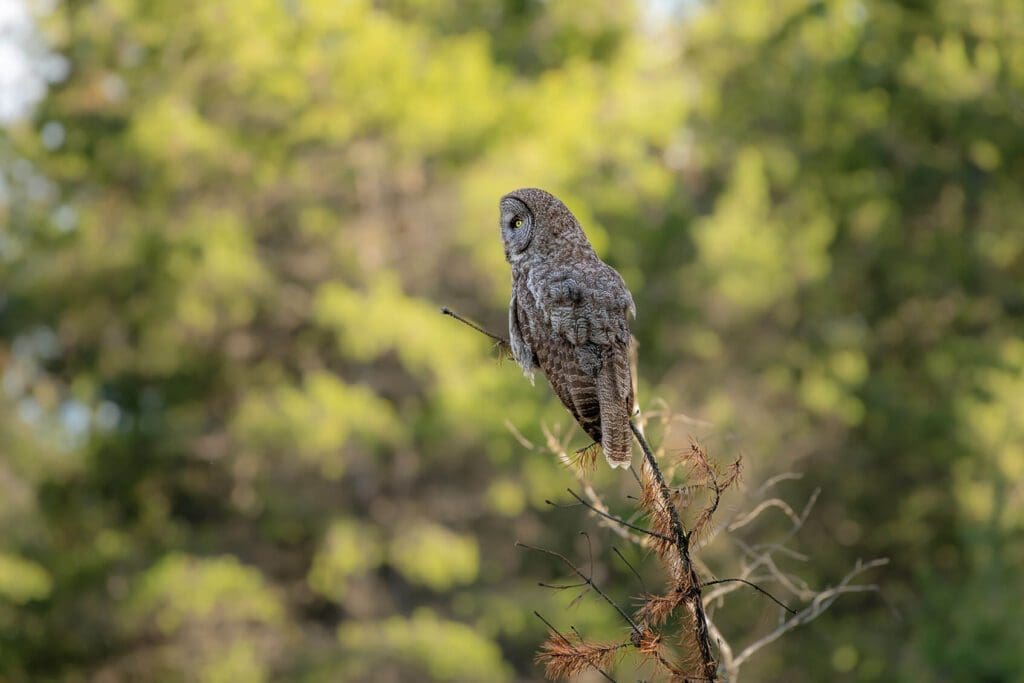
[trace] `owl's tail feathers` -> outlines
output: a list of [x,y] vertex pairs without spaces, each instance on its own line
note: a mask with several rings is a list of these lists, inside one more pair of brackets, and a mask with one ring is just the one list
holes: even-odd
[[613,450],[604,445],[603,451],[609,466],[613,469],[621,468],[626,469],[630,468],[632,455],[631,448],[627,446],[626,450]]
[[620,468],[626,469],[630,466],[632,454],[632,435],[629,423],[632,406],[627,404],[632,402],[631,382],[627,356],[624,348],[616,350],[606,358],[598,375],[597,380],[601,425],[601,441],[605,458],[613,469]]

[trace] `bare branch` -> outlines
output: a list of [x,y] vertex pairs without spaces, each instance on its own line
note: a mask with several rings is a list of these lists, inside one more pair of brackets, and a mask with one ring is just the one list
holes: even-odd
[[762,496],[768,489],[783,481],[792,480],[799,480],[803,478],[803,473],[795,472],[783,472],[768,479],[760,486],[754,494],[755,499]]
[[[644,534],[670,542],[674,539],[654,531],[638,526],[598,508],[590,503],[584,500],[571,489],[567,489],[568,493],[581,504],[601,516],[616,523]],[[544,502],[554,505],[556,505],[547,500]]]
[[778,498],[772,498],[762,502],[752,510],[741,518],[728,525],[727,530],[731,532],[736,530],[745,526],[755,519],[766,509],[770,507],[776,507],[783,511],[791,520],[794,524],[799,524],[800,520],[798,516],[786,502]]
[[673,504],[670,492],[656,460],[640,428],[635,421],[630,420],[630,426],[635,436],[640,444],[649,468],[657,483],[660,491],[662,502],[668,515],[680,562],[680,588],[685,589],[687,606],[693,618],[694,635],[700,658],[700,669],[703,676],[714,681],[716,675],[717,665],[712,655],[702,600],[700,594],[700,583],[689,555],[689,539],[680,522],[677,510]]
[[758,585],[745,579],[739,578],[728,578],[726,579],[721,579],[708,581],[703,583],[701,587],[732,582],[737,582],[753,588],[767,597],[784,609],[793,614],[798,613],[783,603],[770,593]]
[[729,675],[729,679],[734,679],[738,668],[734,664],[734,655],[731,647],[719,630],[709,614],[707,620],[708,629],[711,636],[717,646],[722,659],[722,666]]
[[644,581],[640,574],[633,566],[615,546],[612,546],[612,550],[632,572],[636,577],[640,585],[642,590],[645,594],[648,592]]
[[641,629],[628,614],[623,611],[606,593],[599,588],[592,578],[581,571],[578,567],[562,554],[546,549],[530,545],[517,541],[515,545],[520,547],[549,555],[560,560],[582,579],[585,583],[610,605],[615,609],[631,628],[635,634],[641,634]]
[[[612,520],[598,520],[601,526],[609,529],[614,533],[624,539],[643,546],[645,542],[643,536],[631,533],[627,527],[612,523]],[[583,491],[591,505],[598,511],[610,514],[607,506],[593,488],[590,484],[578,478],[583,487]]]
[[806,521],[821,492],[821,488],[817,487],[812,493],[800,514],[798,516],[789,505],[780,499],[776,498],[770,499],[761,503],[752,511],[736,522],[731,523],[728,527],[728,531],[733,531],[748,524],[766,509],[770,507],[778,507],[789,517],[792,523],[791,529],[780,543],[784,543],[796,534]]
[[[815,593],[807,584],[797,577],[782,572],[775,562],[770,551],[758,553],[737,538],[732,540],[746,553],[754,560],[747,570],[752,571],[757,568],[763,566],[769,571],[772,577],[796,596],[801,599],[810,599]],[[802,587],[795,584],[802,583]]]
[[466,325],[480,333],[488,337],[494,341],[507,347],[509,346],[508,341],[502,337],[494,334],[484,329],[475,323],[461,316],[447,307],[441,307],[441,313],[450,317]]
[[[559,439],[546,425],[542,423],[542,431],[545,436],[547,449],[561,462],[571,469],[579,482],[589,503],[580,502],[605,519],[600,525],[609,529],[624,539],[642,545],[643,538],[630,532],[630,528],[646,534],[655,533],[634,525],[611,514],[608,507],[593,488],[591,484],[587,482],[578,468],[572,466],[574,460],[567,453],[568,438]],[[635,470],[631,467],[636,478]],[[545,501],[552,505],[557,504]]]
[[582,582],[570,584],[556,585],[558,584],[550,584],[543,582],[538,582],[537,586],[558,590],[563,590],[582,587],[589,585],[585,582]]
[[808,555],[799,552],[781,544],[756,544],[750,547],[753,550],[766,552],[779,553],[797,561],[805,562],[810,559]]
[[[670,582],[664,594],[649,593],[639,572],[615,546],[612,550],[640,582],[642,593],[636,613],[632,618],[594,582],[593,549],[587,534],[589,568],[585,572],[561,553],[517,542],[518,546],[553,556],[571,569],[582,581],[559,584],[539,583],[552,590],[582,589],[573,604],[592,590],[617,612],[631,630],[630,643],[589,643],[573,628],[577,643],[554,630],[542,647],[537,660],[548,663],[547,676],[565,677],[595,666],[607,679],[599,664],[609,665],[621,648],[632,644],[643,658],[671,680],[735,680],[740,669],[756,653],[794,629],[819,617],[843,594],[878,590],[877,585],[853,583],[860,574],[886,563],[885,559],[857,565],[835,586],[817,592],[798,576],[783,571],[775,560],[778,555],[806,562],[808,556],[788,546],[805,524],[822,490],[815,489],[799,511],[777,495],[763,499],[778,483],[802,478],[800,473],[785,472],[768,479],[754,492],[754,508],[733,515],[731,521],[712,527],[714,515],[718,512],[723,493],[739,477],[739,460],[723,470],[695,441],[679,461],[684,483],[670,487],[657,456],[664,451],[667,438],[660,439],[658,451],[650,448],[643,430],[652,418],[664,437],[679,420],[666,408],[643,417],[638,411],[629,424],[645,455],[638,468],[630,468],[642,491],[637,501],[638,516],[647,515],[650,529],[635,523],[637,516],[626,518],[612,513],[578,466],[573,468],[582,490],[566,489],[575,502],[567,504],[547,502],[554,507],[584,506],[597,517],[597,523],[623,538],[652,549],[664,561]],[[740,651],[732,648],[707,611],[742,587],[751,587],[780,607],[778,625]],[[780,511],[790,523],[775,542],[751,544],[731,535],[743,556],[739,574],[720,579],[693,554],[699,538],[707,539],[719,532],[734,532],[750,527],[772,508]],[[530,449],[547,449],[565,465],[575,464],[567,451],[572,430],[552,429],[542,423],[545,444],[537,447],[510,427],[520,444]],[[680,630],[683,657],[675,662],[662,643],[667,623]],[[798,599],[804,607],[795,609],[775,595],[776,587]],[[693,528],[684,527],[680,514],[682,508],[694,504],[695,510],[687,512]],[[721,661],[721,669],[712,654],[712,639]]]
[[514,425],[509,419],[505,419],[504,424],[512,435],[521,445],[529,450],[535,450],[536,448]]
[[588,571],[592,577],[594,572],[593,557],[593,552],[592,541],[589,534],[585,531],[581,531],[580,534],[586,538],[588,547],[588,559],[589,557]]
[[862,573],[887,564],[888,558],[879,558],[865,564],[858,561],[854,568],[843,578],[837,586],[817,593],[807,607],[782,623],[774,630],[745,648],[733,661],[733,668],[738,669],[748,659],[760,650],[788,632],[819,617],[843,594],[879,590],[876,584],[858,585],[851,585],[851,581]]

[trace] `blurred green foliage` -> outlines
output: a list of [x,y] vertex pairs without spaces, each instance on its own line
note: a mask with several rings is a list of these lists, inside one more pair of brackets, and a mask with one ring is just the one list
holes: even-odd
[[[534,585],[561,570],[511,547],[518,538],[587,557],[583,516],[547,508],[573,480],[557,462],[523,447],[506,426],[542,443],[541,424],[570,426],[562,408],[510,365],[496,367],[487,340],[436,313],[442,303],[502,330],[509,278],[496,231],[496,200],[515,186],[544,186],[566,200],[603,256],[623,273],[638,303],[642,406],[661,396],[689,416],[714,456],[747,455],[749,485],[789,469],[806,473],[783,491],[795,501],[821,485],[822,502],[799,539],[808,561],[791,566],[816,587],[836,580],[857,557],[890,556],[880,596],[843,599],[826,617],[768,649],[743,670],[748,680],[1023,680],[1024,510],[1024,3],[995,0],[724,0],[720,2],[317,0],[81,1],[60,3],[39,25],[71,67],[30,118],[0,132],[0,681],[154,680],[491,681],[538,678],[531,653],[545,632],[531,610],[600,637],[622,635],[613,613],[589,599],[565,614],[571,596],[543,592]],[[719,623],[737,643],[767,630],[771,611],[752,598],[718,615]],[[607,561],[614,538],[593,534],[600,576],[624,603],[639,590],[628,571]],[[742,554],[726,543],[704,557],[716,573],[727,576]],[[596,486],[622,507],[615,477],[601,469]]]

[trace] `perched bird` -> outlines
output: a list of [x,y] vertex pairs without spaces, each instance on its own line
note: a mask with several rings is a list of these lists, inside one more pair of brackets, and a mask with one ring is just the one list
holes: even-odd
[[512,291],[509,309],[510,346],[514,357],[532,383],[534,369],[540,367],[557,396],[588,435],[599,444],[611,468],[629,468],[632,453],[630,419],[635,405],[629,359],[630,334],[627,317],[635,315],[635,304],[620,274],[599,259],[575,217],[559,199],[541,189],[519,189],[504,196],[500,202],[500,229],[507,261],[511,264]]

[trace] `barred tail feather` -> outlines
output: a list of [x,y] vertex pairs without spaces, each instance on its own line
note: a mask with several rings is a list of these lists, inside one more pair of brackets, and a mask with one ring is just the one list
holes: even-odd
[[605,358],[597,378],[597,389],[600,407],[601,431],[601,441],[604,454],[609,464],[613,469],[620,468],[626,469],[630,466],[632,454],[632,436],[629,424],[632,399],[632,387],[626,347],[614,346]]
[[[632,451],[630,441],[626,439],[624,445],[618,428],[606,431],[605,432],[603,427],[603,439],[602,446],[604,454],[609,465],[613,469],[620,468],[627,469],[631,464]],[[627,425],[624,432],[625,436],[629,436],[628,422],[623,422]]]

